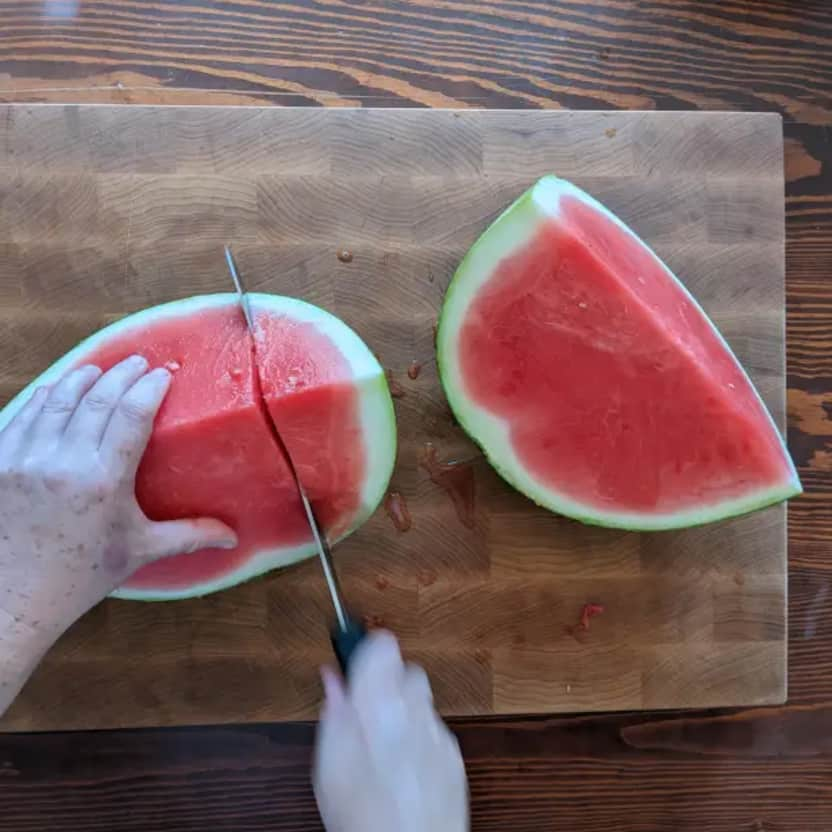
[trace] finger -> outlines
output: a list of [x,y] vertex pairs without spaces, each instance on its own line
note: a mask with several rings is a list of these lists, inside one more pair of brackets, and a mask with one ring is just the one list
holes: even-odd
[[149,561],[168,556],[193,552],[206,548],[233,549],[237,544],[237,537],[232,529],[218,520],[207,518],[193,519],[151,523],[146,537],[144,559]]
[[101,444],[101,440],[118,404],[135,383],[147,372],[147,360],[137,354],[122,361],[103,374],[91,388],[84,395],[67,426],[67,436],[73,440],[97,448]]
[[349,685],[351,698],[358,714],[371,717],[376,708],[381,704],[401,699],[404,674],[404,666],[397,641],[391,633],[380,630],[371,633],[361,642],[351,662]]
[[412,707],[422,708],[426,706],[432,709],[433,705],[433,694],[431,685],[427,674],[422,667],[414,664],[407,664],[405,668],[403,685],[404,697]]
[[67,373],[50,391],[44,402],[31,430],[33,441],[37,443],[51,441],[61,436],[75,411],[82,397],[101,375],[101,369],[89,364]]
[[0,448],[4,454],[10,454],[15,452],[25,440],[27,433],[39,415],[49,392],[49,387],[43,386],[37,388],[25,403],[0,432]]
[[326,698],[321,712],[316,734],[313,774],[313,785],[320,812],[328,828],[336,828],[335,820],[343,814],[350,801],[356,780],[356,772],[360,772],[366,763],[365,743],[359,722],[348,698],[343,681],[332,668],[323,668],[322,675]]
[[140,377],[119,399],[113,411],[100,442],[100,452],[105,464],[119,477],[133,479],[152,432],[154,420],[170,386],[171,376],[167,370],[159,368]]
[[432,689],[428,676],[422,667],[414,664],[407,664],[405,669],[403,687],[403,698],[411,726],[417,726],[423,747],[429,748],[445,744],[449,735],[447,729],[435,709]]

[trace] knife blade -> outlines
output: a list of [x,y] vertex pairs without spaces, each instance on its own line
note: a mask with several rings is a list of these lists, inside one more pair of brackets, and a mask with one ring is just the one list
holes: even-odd
[[[361,622],[351,616],[346,607],[327,538],[321,527],[298,473],[292,457],[268,408],[263,400],[263,410],[271,433],[278,447],[283,453],[295,482],[322,568],[335,613],[336,624],[331,633],[332,645],[342,671],[346,675],[352,654],[367,633]],[[252,345],[252,354],[258,396],[263,397],[257,361],[257,345],[255,324],[247,293],[229,245],[224,246],[225,257]]]

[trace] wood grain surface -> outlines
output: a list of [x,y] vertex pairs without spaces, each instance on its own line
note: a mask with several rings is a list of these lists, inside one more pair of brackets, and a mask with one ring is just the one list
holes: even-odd
[[[781,425],[785,419],[784,244],[781,118],[777,114],[507,112],[8,105],[0,111],[0,288],[5,324],[0,340],[0,397],[9,397],[86,335],[120,314],[184,296],[229,288],[221,245],[230,239],[251,288],[300,297],[335,312],[365,338],[401,389],[396,405],[400,442],[391,488],[408,503],[413,528],[401,534],[380,509],[370,523],[335,549],[348,599],[374,622],[390,627],[430,674],[442,713],[466,715],[781,703],[785,698],[786,506],[732,521],[674,533],[639,534],[588,527],[540,509],[500,479],[451,417],[436,371],[432,330],[454,268],[493,217],[538,178],[551,170],[585,187],[628,222],[679,274],[731,343]],[[74,626],[50,653],[2,723],[9,729],[62,729],[290,719],[315,716],[320,698],[317,667],[330,658],[326,628],[332,612],[319,565],[315,560],[208,598],[165,604],[108,601]],[[467,460],[475,495],[473,516],[459,516],[447,494],[420,465],[429,442],[444,459]],[[603,604],[603,615],[581,624],[586,603]],[[413,361],[423,368],[414,380],[406,372]]]
[[[0,98],[9,101],[144,103],[301,103],[330,105],[748,110],[774,110],[784,116],[787,238],[787,342],[789,441],[808,493],[789,507],[789,705],[736,711],[549,719],[455,721],[470,772],[474,830],[621,830],[625,832],[827,830],[832,806],[832,595],[830,588],[832,366],[830,362],[832,243],[832,11],[827,0],[571,0],[557,4],[503,0],[474,4],[457,0],[398,2],[184,2],[160,4],[134,0],[74,3],[1,0],[0,9]],[[313,730],[306,724],[0,737],[0,830],[319,830],[307,774]]]

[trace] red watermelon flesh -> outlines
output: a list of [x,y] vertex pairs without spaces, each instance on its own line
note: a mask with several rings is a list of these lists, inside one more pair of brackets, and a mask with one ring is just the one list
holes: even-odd
[[[606,210],[574,186],[551,177],[538,185],[542,209],[535,211],[521,201],[500,218],[475,247],[490,245],[498,252],[488,273],[466,258],[450,287],[439,335],[440,364],[449,398],[460,419],[510,481],[525,477],[523,490],[545,505],[591,522],[644,528],[661,528],[700,522],[781,499],[800,490],[796,474],[781,439],[755,389],[716,329],[678,280],[644,243]],[[505,429],[497,447],[488,440]],[[499,225],[513,222],[500,240]],[[529,208],[526,220],[515,214]]]
[[[94,363],[106,370],[134,352],[144,355],[152,366],[166,366],[173,374],[170,390],[161,408],[137,476],[136,494],[146,515],[157,521],[196,516],[216,517],[235,529],[240,543],[234,550],[204,550],[160,560],[139,570],[116,593],[122,597],[153,600],[205,594],[314,553],[310,531],[290,469],[269,428],[258,392],[250,339],[234,295],[214,295],[169,304],[133,315],[94,335],[33,383],[39,384],[79,364]],[[366,519],[383,496],[395,454],[395,426],[390,397],[381,367],[355,333],[323,310],[293,299],[255,294],[251,296],[257,331],[257,354],[264,397],[330,539],[342,537]],[[26,398],[26,390],[0,414],[0,423]]]
[[[298,473],[323,525],[334,538],[346,531],[345,521],[357,511],[360,495],[354,486],[365,477],[364,438],[359,412],[360,402],[353,383],[351,368],[341,352],[334,348],[330,338],[307,323],[302,323],[287,317],[261,315],[257,315],[257,360],[261,389],[270,413],[291,456]],[[302,517],[303,537],[309,535],[305,513]]]

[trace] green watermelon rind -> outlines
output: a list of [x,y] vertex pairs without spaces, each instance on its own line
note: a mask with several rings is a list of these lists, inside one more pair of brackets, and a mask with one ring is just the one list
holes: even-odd
[[781,502],[802,492],[802,487],[782,436],[753,384],[749,381],[781,445],[788,472],[782,483],[736,498],[695,509],[659,514],[624,511],[606,511],[576,500],[535,480],[512,450],[507,423],[491,414],[468,397],[457,361],[456,338],[471,300],[493,271],[494,266],[530,240],[542,222],[556,216],[560,197],[565,194],[576,197],[605,215],[650,251],[669,277],[673,279],[703,316],[747,379],[747,375],[723,337],[684,285],[659,257],[623,222],[599,202],[569,182],[552,175],[544,177],[500,214],[473,245],[458,267],[448,287],[438,323],[436,343],[438,368],[442,384],[454,414],[465,431],[481,448],[492,466],[508,483],[542,507],[590,525],[642,531],[656,531],[697,526],[755,511]]
[[[350,362],[356,375],[355,383],[360,392],[361,418],[368,454],[368,460],[361,506],[349,528],[339,539],[343,539],[364,523],[379,505],[387,489],[395,461],[397,440],[395,413],[384,370],[363,341],[347,324],[319,307],[294,298],[250,292],[250,300],[255,313],[262,309],[308,321],[327,334]],[[55,382],[92,352],[112,338],[121,336],[133,329],[168,319],[189,316],[204,310],[236,305],[236,294],[223,293],[190,297],[148,308],[126,316],[93,333],[37,377],[0,411],[0,430],[4,427],[39,386]],[[307,544],[257,551],[238,568],[208,581],[185,588],[118,588],[111,594],[116,598],[151,601],[181,599],[206,595],[246,581],[270,571],[316,555],[315,546],[311,541]]]

